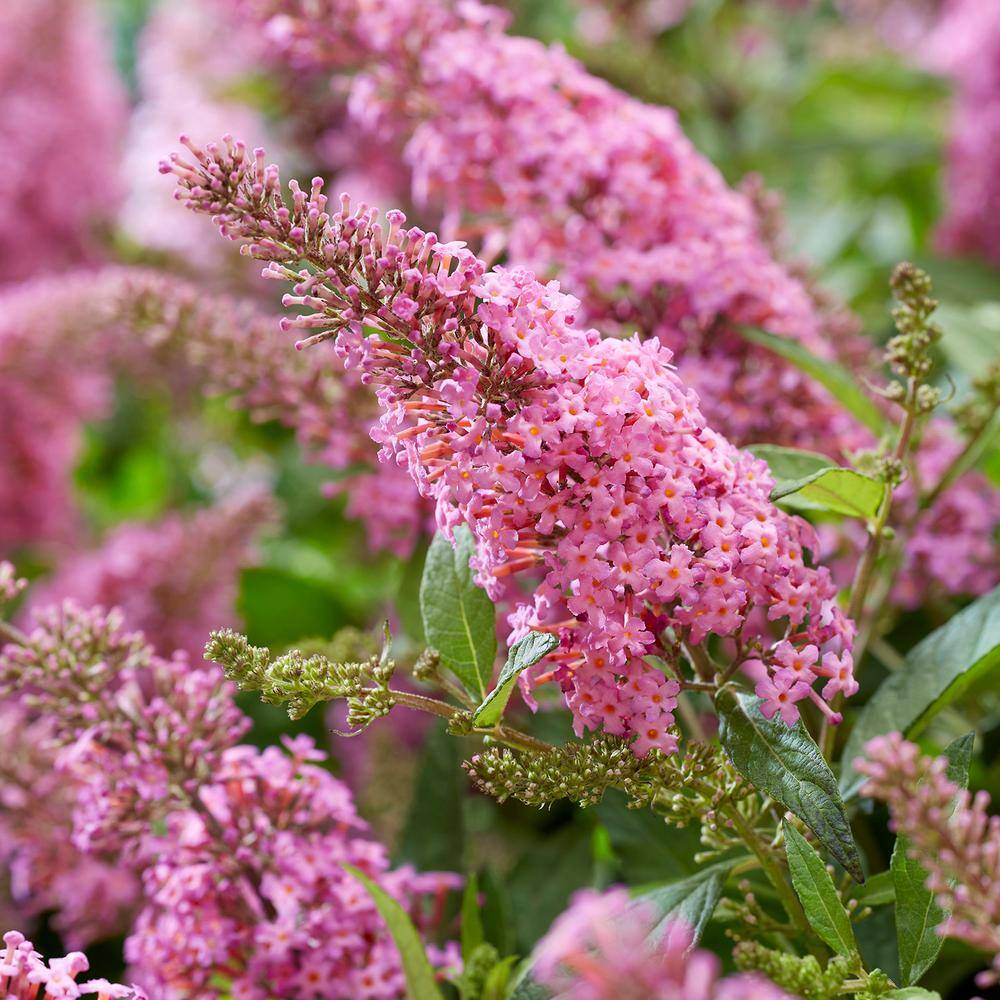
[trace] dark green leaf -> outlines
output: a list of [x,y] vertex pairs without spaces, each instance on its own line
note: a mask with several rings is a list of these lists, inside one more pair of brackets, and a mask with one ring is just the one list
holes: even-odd
[[820,751],[801,723],[789,728],[777,717],[768,721],[760,712],[758,698],[727,686],[718,691],[715,701],[720,719],[720,740],[735,768],[755,785],[805,822],[832,856],[858,881],[863,881],[861,862],[835,778]]
[[311,580],[285,570],[269,567],[254,567],[241,572],[238,611],[246,624],[247,636],[251,643],[280,649],[305,637],[329,637],[350,621],[347,611],[324,581]]
[[733,865],[732,861],[716,863],[689,877],[658,886],[645,888],[635,894],[636,900],[654,906],[660,918],[650,931],[650,942],[655,945],[662,937],[666,924],[672,920],[681,920],[693,930],[695,943],[699,939],[721,896],[724,883]]
[[535,664],[559,645],[558,637],[549,633],[531,632],[510,648],[507,660],[500,673],[495,687],[483,701],[474,714],[473,720],[476,726],[487,727],[492,726],[499,721],[506,707],[518,677],[521,672]]
[[649,810],[628,809],[626,796],[620,790],[611,789],[593,810],[607,831],[618,866],[618,879],[632,885],[661,882],[667,879],[676,879],[697,873],[700,867],[693,858],[701,849],[700,834],[695,823],[682,828],[668,827],[662,818]]
[[1000,665],[1000,588],[996,588],[962,610],[946,624],[929,635],[907,654],[903,667],[884,681],[859,714],[844,750],[840,784],[845,797],[855,794],[865,780],[854,770],[853,761],[863,754],[865,744],[873,737],[895,731],[911,736],[917,735],[940,710],[955,701],[974,683]]
[[435,976],[418,933],[406,912],[398,902],[357,868],[351,865],[345,865],[345,869],[358,879],[371,897],[378,911],[382,917],[400,954],[409,1000],[444,1000],[437,986]]
[[460,742],[451,737],[441,725],[431,729],[426,739],[409,809],[396,853],[396,861],[410,863],[421,870],[439,870],[462,871],[464,867],[464,834],[463,801],[466,782],[461,767],[463,752]]
[[[898,836],[895,844],[890,866],[895,892],[895,913],[901,977],[905,985],[915,984],[935,962],[944,941],[935,930],[947,916],[947,912],[937,904],[934,894],[926,887],[928,873],[920,863],[907,856],[909,844],[905,837]],[[945,751],[949,759],[948,778],[964,789],[967,785],[974,735],[971,733],[954,741]]]
[[794,887],[812,927],[824,942],[838,954],[850,956],[858,949],[848,915],[838,895],[831,877],[819,855],[803,836],[788,822],[784,822],[785,851]]
[[749,341],[765,347],[789,361],[822,385],[851,413],[861,422],[879,435],[886,429],[885,419],[877,406],[859,387],[856,379],[849,371],[830,359],[821,358],[811,353],[798,342],[788,337],[775,335],[760,329],[746,326],[738,326],[737,330]]
[[933,894],[926,887],[927,872],[920,863],[907,857],[908,841],[900,835],[895,843],[890,866],[895,892],[895,911],[898,949],[902,982],[907,985],[914,984],[935,961],[942,945],[942,939],[936,932],[936,928],[946,917],[945,911],[937,905]]
[[884,871],[869,877],[865,884],[857,889],[852,896],[859,901],[858,902],[868,906],[879,906],[894,902],[895,898],[895,893],[891,871]]
[[461,912],[461,944],[463,961],[467,964],[474,950],[484,941],[484,933],[479,904],[479,891],[478,880],[475,874],[470,874],[467,879],[463,896]]
[[476,699],[484,699],[491,679],[496,652],[495,609],[487,594],[473,582],[473,573],[469,564],[475,553],[475,542],[470,530],[464,524],[455,529],[455,547],[441,534],[436,535],[428,551],[420,591],[420,601],[427,643],[439,652],[442,664],[452,671]]

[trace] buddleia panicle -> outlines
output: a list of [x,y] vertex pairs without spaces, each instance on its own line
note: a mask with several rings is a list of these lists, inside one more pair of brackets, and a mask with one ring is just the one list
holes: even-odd
[[[300,719],[317,703],[346,698],[349,704],[348,721],[353,725],[366,725],[390,710],[394,702],[388,684],[396,665],[384,652],[362,661],[339,661],[322,652],[307,654],[296,648],[272,660],[269,648],[250,645],[246,637],[229,629],[214,631],[205,647],[206,658],[221,665],[226,675],[244,690],[259,692],[263,701],[272,704],[287,703],[289,717],[294,720]],[[347,652],[362,645],[345,635],[331,645],[338,651]]]
[[759,972],[794,996],[807,1000],[832,1000],[841,994],[844,982],[855,969],[857,963],[843,956],[835,956],[822,968],[818,960],[811,955],[803,957],[771,949],[755,941],[742,941],[734,948],[733,957],[737,969],[744,972]]

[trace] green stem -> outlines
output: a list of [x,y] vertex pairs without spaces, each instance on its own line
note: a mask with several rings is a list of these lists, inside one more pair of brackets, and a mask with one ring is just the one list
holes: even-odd
[[750,824],[733,804],[728,804],[724,809],[725,814],[732,823],[734,828],[759,861],[762,870],[774,888],[788,917],[805,939],[811,953],[819,959],[826,957],[814,942],[815,936],[799,900],[784,874],[781,866]]
[[10,623],[5,621],[0,620],[0,641],[21,646],[25,646],[28,641],[27,635]]

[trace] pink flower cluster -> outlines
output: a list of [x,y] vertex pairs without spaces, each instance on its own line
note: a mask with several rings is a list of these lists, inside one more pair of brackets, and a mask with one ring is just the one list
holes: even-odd
[[[490,270],[461,243],[443,243],[417,229],[404,230],[402,213],[390,212],[384,229],[364,206],[353,213],[345,196],[340,212],[330,215],[318,178],[307,193],[292,181],[292,207],[282,201],[277,169],[228,138],[222,148],[190,146],[193,162],[176,156],[162,167],[180,178],[179,194],[193,209],[214,215],[227,236],[245,241],[252,256],[271,261],[264,273],[296,284],[284,304],[305,309],[283,325],[314,332],[303,345],[337,337],[337,351],[375,387],[384,413],[377,429],[384,459],[407,467],[423,495],[434,499],[439,526],[448,531],[464,521],[478,538],[478,576],[492,597],[503,597],[507,577],[526,571],[536,581],[531,599],[520,596],[511,618],[513,641],[533,627],[558,632],[562,642],[541,678],[559,681],[579,727],[634,737],[636,752],[674,748],[670,727],[679,686],[644,661],[651,654],[677,664],[681,644],[696,648],[710,635],[731,638],[736,662],[751,664],[768,712],[797,719],[796,702],[808,697],[830,716],[825,699],[854,691],[850,652],[853,628],[840,611],[828,572],[807,565],[803,550],[817,545],[810,525],[773,508],[767,467],[705,426],[696,397],[672,370],[670,351],[656,341],[602,340],[596,331],[576,329],[577,301],[521,270]],[[296,271],[287,266],[304,258],[317,269]],[[811,685],[819,676],[827,679],[821,698]]]
[[681,921],[664,923],[653,905],[632,899],[625,889],[613,889],[602,894],[589,889],[576,893],[569,908],[555,922],[535,950],[533,976],[554,993],[555,1000],[790,1000],[787,994],[762,976],[745,974],[721,977],[718,957],[703,949],[692,949],[693,934]]
[[[257,420],[273,419],[294,427],[307,457],[339,471],[352,470],[347,513],[365,523],[372,546],[407,555],[429,519],[426,508],[404,471],[378,464],[368,432],[378,410],[370,391],[355,377],[337,373],[318,356],[286,354],[281,364],[274,364],[275,353],[285,347],[274,318],[227,296],[206,296],[198,285],[141,268],[108,267],[59,278],[25,282],[0,297],[0,463],[11,473],[0,478],[0,552],[19,546],[66,539],[76,525],[70,480],[82,423],[106,412],[108,373],[122,371],[143,384],[168,385],[181,400],[198,391],[229,394]],[[346,481],[339,479],[328,486],[331,495],[345,490]]]
[[[858,430],[818,385],[764,350],[749,347],[732,329],[732,323],[754,324],[796,339],[823,357],[834,357],[837,349],[822,337],[820,317],[803,287],[770,256],[751,200],[728,187],[716,169],[693,149],[670,109],[642,104],[594,77],[560,50],[504,34],[506,13],[478,3],[390,2],[373,8],[353,0],[326,0],[319,4],[234,0],[243,12],[263,23],[287,63],[339,73],[352,68],[350,108],[356,119],[377,135],[395,134],[412,171],[415,201],[443,212],[443,231],[482,239],[488,247],[541,274],[557,273],[566,288],[581,298],[585,320],[661,338],[675,353],[686,379],[704,398],[710,421],[739,443],[763,440],[839,451],[859,443]],[[764,388],[775,405],[755,406]]]
[[15,701],[0,703],[0,866],[9,884],[0,889],[0,897],[9,892],[8,906],[19,927],[28,928],[44,914],[70,948],[86,948],[91,942],[126,932],[138,906],[140,887],[136,874],[113,857],[83,854],[72,841],[72,820],[78,788],[57,765],[58,753],[53,743],[53,726]]
[[[369,897],[341,866],[355,863],[410,908],[417,924],[425,929],[442,918],[444,893],[456,886],[455,876],[418,875],[407,869],[389,871],[385,850],[368,839],[346,787],[317,764],[324,759],[306,739],[287,741],[286,752],[237,745],[250,724],[233,702],[234,691],[213,665],[192,666],[180,652],[168,660],[153,653],[139,633],[124,633],[120,614],[81,609],[68,603],[36,612],[36,625],[22,642],[10,643],[0,652],[0,695],[18,698],[18,709],[44,729],[72,821],[72,845],[89,858],[106,859],[142,877],[143,894],[125,949],[135,978],[162,1000],[213,1000],[229,992],[248,998],[299,997],[397,1000],[404,992],[398,955]],[[438,956],[443,964],[457,960],[450,948]]]
[[[325,759],[306,738],[285,739],[286,753],[276,748],[236,747],[223,753],[217,775],[200,793],[207,814],[182,813],[171,816],[168,842],[143,876],[147,902],[126,945],[126,957],[135,971],[156,970],[144,980],[156,997],[180,1000],[216,996],[211,984],[217,970],[238,970],[231,981],[234,992],[247,998],[288,997],[350,997],[359,1000],[393,1000],[406,994],[397,951],[365,890],[343,867],[348,864],[358,867],[409,908],[419,927],[440,916],[446,893],[460,885],[458,876],[416,874],[410,869],[389,870],[386,848],[368,838],[346,787],[318,764]],[[458,957],[450,951],[443,958],[454,964]]]
[[118,199],[117,160],[126,107],[124,94],[106,43],[109,35],[92,0],[29,0],[3,4],[0,12],[0,158],[4,173],[0,205],[6,236],[0,249],[0,284],[20,279],[42,271],[62,270],[94,259],[98,252],[97,228],[113,214]]
[[[227,0],[241,16],[259,24],[271,42],[275,61],[299,73],[331,74],[334,89],[349,86],[352,121],[381,143],[395,142],[411,166],[414,200],[432,217],[439,216],[445,234],[481,239],[489,255],[505,252],[510,262],[559,279],[564,288],[581,298],[581,317],[611,332],[658,338],[670,348],[687,384],[697,391],[710,424],[738,445],[767,441],[818,450],[839,459],[874,442],[868,433],[803,372],[744,340],[735,326],[748,323],[797,340],[815,354],[867,372],[871,358],[859,329],[779,263],[770,250],[769,221],[750,192],[732,190],[683,135],[671,110],[642,104],[595,78],[559,49],[505,34],[506,13],[473,1],[454,5],[435,0],[390,0],[374,7],[351,0],[320,1]],[[920,535],[939,550],[957,541],[961,554],[983,550],[982,517],[957,517],[922,517]],[[939,583],[981,593],[990,588],[978,559],[954,558]],[[954,509],[974,510],[985,483],[964,476],[949,489]],[[904,586],[914,592],[921,585],[917,559],[908,560]]]
[[[76,523],[69,473],[77,454],[82,423],[101,414],[107,402],[108,384],[94,352],[78,333],[61,339],[51,335],[52,325],[41,318],[52,302],[34,298],[39,286],[31,282],[0,291],[0,463],[5,471],[0,480],[0,552],[39,542],[65,541],[73,535]],[[58,286],[53,280],[45,284],[51,291]]]
[[950,251],[979,254],[1000,265],[1000,6],[978,0],[948,0],[942,6],[938,22],[921,46],[923,63],[952,77],[956,85],[955,105],[952,118],[947,181],[948,206],[938,234],[941,245]]
[[238,570],[250,560],[252,540],[274,519],[274,504],[267,495],[257,491],[237,496],[187,517],[173,514],[153,524],[127,524],[117,527],[98,549],[73,555],[62,562],[55,576],[32,592],[29,609],[60,603],[67,598],[121,609],[127,627],[142,631],[155,648],[182,650],[197,662],[211,630],[232,620]]
[[123,998],[130,1000],[146,1000],[146,994],[137,987],[114,984],[102,979],[78,982],[76,978],[90,967],[85,955],[79,952],[72,952],[64,957],[47,961],[19,931],[9,931],[3,935],[5,950],[0,953],[0,994],[7,1000],[70,1000],[83,996],[95,996],[100,1000]]
[[937,930],[940,935],[957,939],[989,953],[993,960],[992,971],[980,974],[979,983],[984,986],[1000,981],[1000,841],[1000,816],[990,815],[990,796],[984,791],[974,794],[959,788],[946,777],[948,762],[944,757],[933,758],[922,754],[918,746],[903,739],[898,732],[871,740],[865,747],[866,757],[855,762],[855,768],[869,779],[862,791],[867,796],[884,800],[890,809],[892,829],[909,840],[911,857],[920,862],[928,873],[927,884],[947,916]]

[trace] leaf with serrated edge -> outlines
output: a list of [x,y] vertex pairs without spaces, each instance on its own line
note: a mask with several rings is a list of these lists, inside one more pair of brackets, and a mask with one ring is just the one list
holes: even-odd
[[810,924],[823,941],[837,953],[846,956],[852,955],[858,948],[847,912],[840,900],[831,877],[819,855],[798,831],[786,821],[783,825],[786,854],[793,885]]
[[874,737],[897,730],[910,737],[917,735],[936,713],[957,699],[974,683],[1000,665],[1000,587],[979,598],[956,615],[945,625],[931,633],[906,655],[903,667],[886,679],[861,710],[843,752],[840,785],[845,798],[856,793],[865,781],[853,767],[854,760],[862,756],[865,744]]
[[427,643],[440,654],[442,664],[453,672],[475,698],[484,699],[491,679],[496,650],[495,608],[486,593],[474,583],[469,561],[475,554],[475,540],[467,526],[461,525],[454,531],[455,547],[440,533],[435,536],[428,551],[420,591],[420,601]]
[[[947,911],[937,904],[935,894],[926,887],[928,873],[920,863],[907,856],[909,843],[905,837],[898,835],[892,854],[890,866],[895,893],[895,918],[901,975],[904,985],[914,985],[936,961],[944,940],[936,933],[936,929],[947,917]],[[963,789],[967,785],[974,735],[970,733],[956,740],[945,749],[949,761],[948,778]]]
[[720,740],[734,767],[752,783],[801,819],[813,831],[830,854],[860,883],[864,880],[860,858],[834,776],[817,746],[800,722],[789,728],[778,718],[768,720],[759,712],[760,699],[727,685],[717,693],[715,701],[720,720]]
[[519,674],[535,664],[559,645],[558,637],[552,634],[533,631],[519,641],[510,649],[507,660],[499,675],[496,685],[475,712],[473,718],[474,725],[482,727],[491,726],[498,722],[504,711],[511,695]]
[[382,917],[399,952],[409,1000],[444,1000],[437,986],[434,972],[429,962],[422,942],[416,929],[404,909],[395,899],[357,868],[351,865],[344,865],[345,869],[364,886]]

